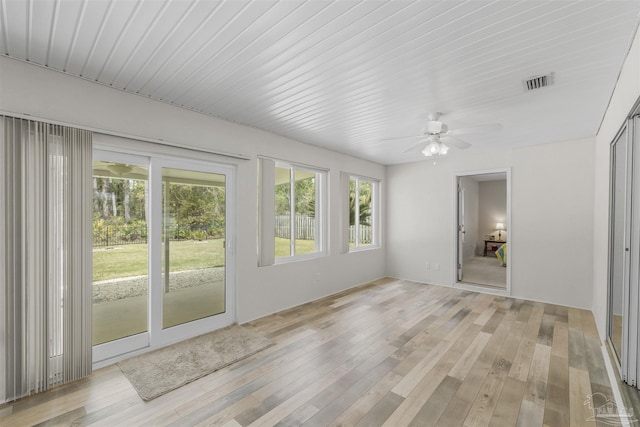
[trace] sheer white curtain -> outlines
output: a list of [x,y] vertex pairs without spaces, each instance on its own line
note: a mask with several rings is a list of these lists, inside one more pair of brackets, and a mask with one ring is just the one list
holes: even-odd
[[92,133],[87,131],[10,117],[1,117],[2,167],[0,182],[4,191],[0,192],[2,238],[0,288],[3,318],[0,335],[4,337],[4,346],[0,347],[5,371],[4,388],[5,400],[11,400],[86,376],[91,373],[91,306],[91,255],[92,230],[91,219]]

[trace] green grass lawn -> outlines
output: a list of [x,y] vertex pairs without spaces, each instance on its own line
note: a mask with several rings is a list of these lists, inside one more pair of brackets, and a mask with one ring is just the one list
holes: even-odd
[[[133,244],[112,247],[107,249],[103,248],[95,248],[93,254],[93,281],[98,281],[110,279],[137,276],[142,276],[148,274],[148,244]],[[224,266],[224,252],[222,239],[198,241],[170,241],[170,259],[172,272]],[[289,240],[276,237],[275,257],[289,256]],[[311,253],[315,250],[315,241],[296,240],[297,254]]]
[[[279,238],[275,238],[275,258],[290,256],[290,243],[289,239]],[[311,240],[296,240],[296,254],[299,255],[304,254],[311,253],[315,251],[315,241]]]
[[[96,248],[93,253],[93,281],[97,281],[123,277],[140,276],[148,274],[148,244],[133,244],[112,247],[108,249]],[[199,241],[170,241],[170,267],[172,272],[223,266],[224,260],[223,239]]]

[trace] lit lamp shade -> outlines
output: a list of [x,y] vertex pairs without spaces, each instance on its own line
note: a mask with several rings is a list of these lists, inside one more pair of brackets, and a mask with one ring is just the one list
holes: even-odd
[[439,146],[437,142],[433,141],[432,141],[424,148],[423,153],[424,155],[428,157],[436,155],[439,153]]
[[505,230],[504,224],[500,222],[499,221],[496,225],[496,230],[498,230],[499,234],[498,239],[502,241],[501,232]]
[[425,156],[429,157],[434,156],[440,156],[445,155],[448,151],[449,147],[442,142],[437,135],[432,135],[425,139],[426,145],[422,152]]

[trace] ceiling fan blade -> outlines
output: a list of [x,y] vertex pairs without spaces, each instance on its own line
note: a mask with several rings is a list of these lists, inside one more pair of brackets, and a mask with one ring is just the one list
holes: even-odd
[[412,144],[401,152],[402,154],[407,153],[415,150],[426,143],[422,140],[414,144]]
[[462,135],[476,133],[502,130],[503,126],[497,122],[493,124],[489,124],[481,125],[465,128],[454,129],[447,132],[447,135]]
[[472,144],[457,138],[450,135],[446,135],[442,136],[443,141],[444,139],[445,144],[452,146],[459,149],[465,149],[471,147]]
[[419,138],[424,136],[422,135],[410,135],[406,136],[400,136],[398,137],[384,138],[379,141],[386,141],[402,139],[413,138]]

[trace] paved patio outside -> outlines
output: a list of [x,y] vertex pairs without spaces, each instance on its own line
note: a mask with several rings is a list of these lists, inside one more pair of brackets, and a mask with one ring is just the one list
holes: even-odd
[[[129,278],[109,280],[93,283],[93,345],[143,332],[148,329],[148,276],[138,276]],[[170,292],[163,294],[163,328],[225,312],[225,304],[224,267],[213,268],[170,273]]]

